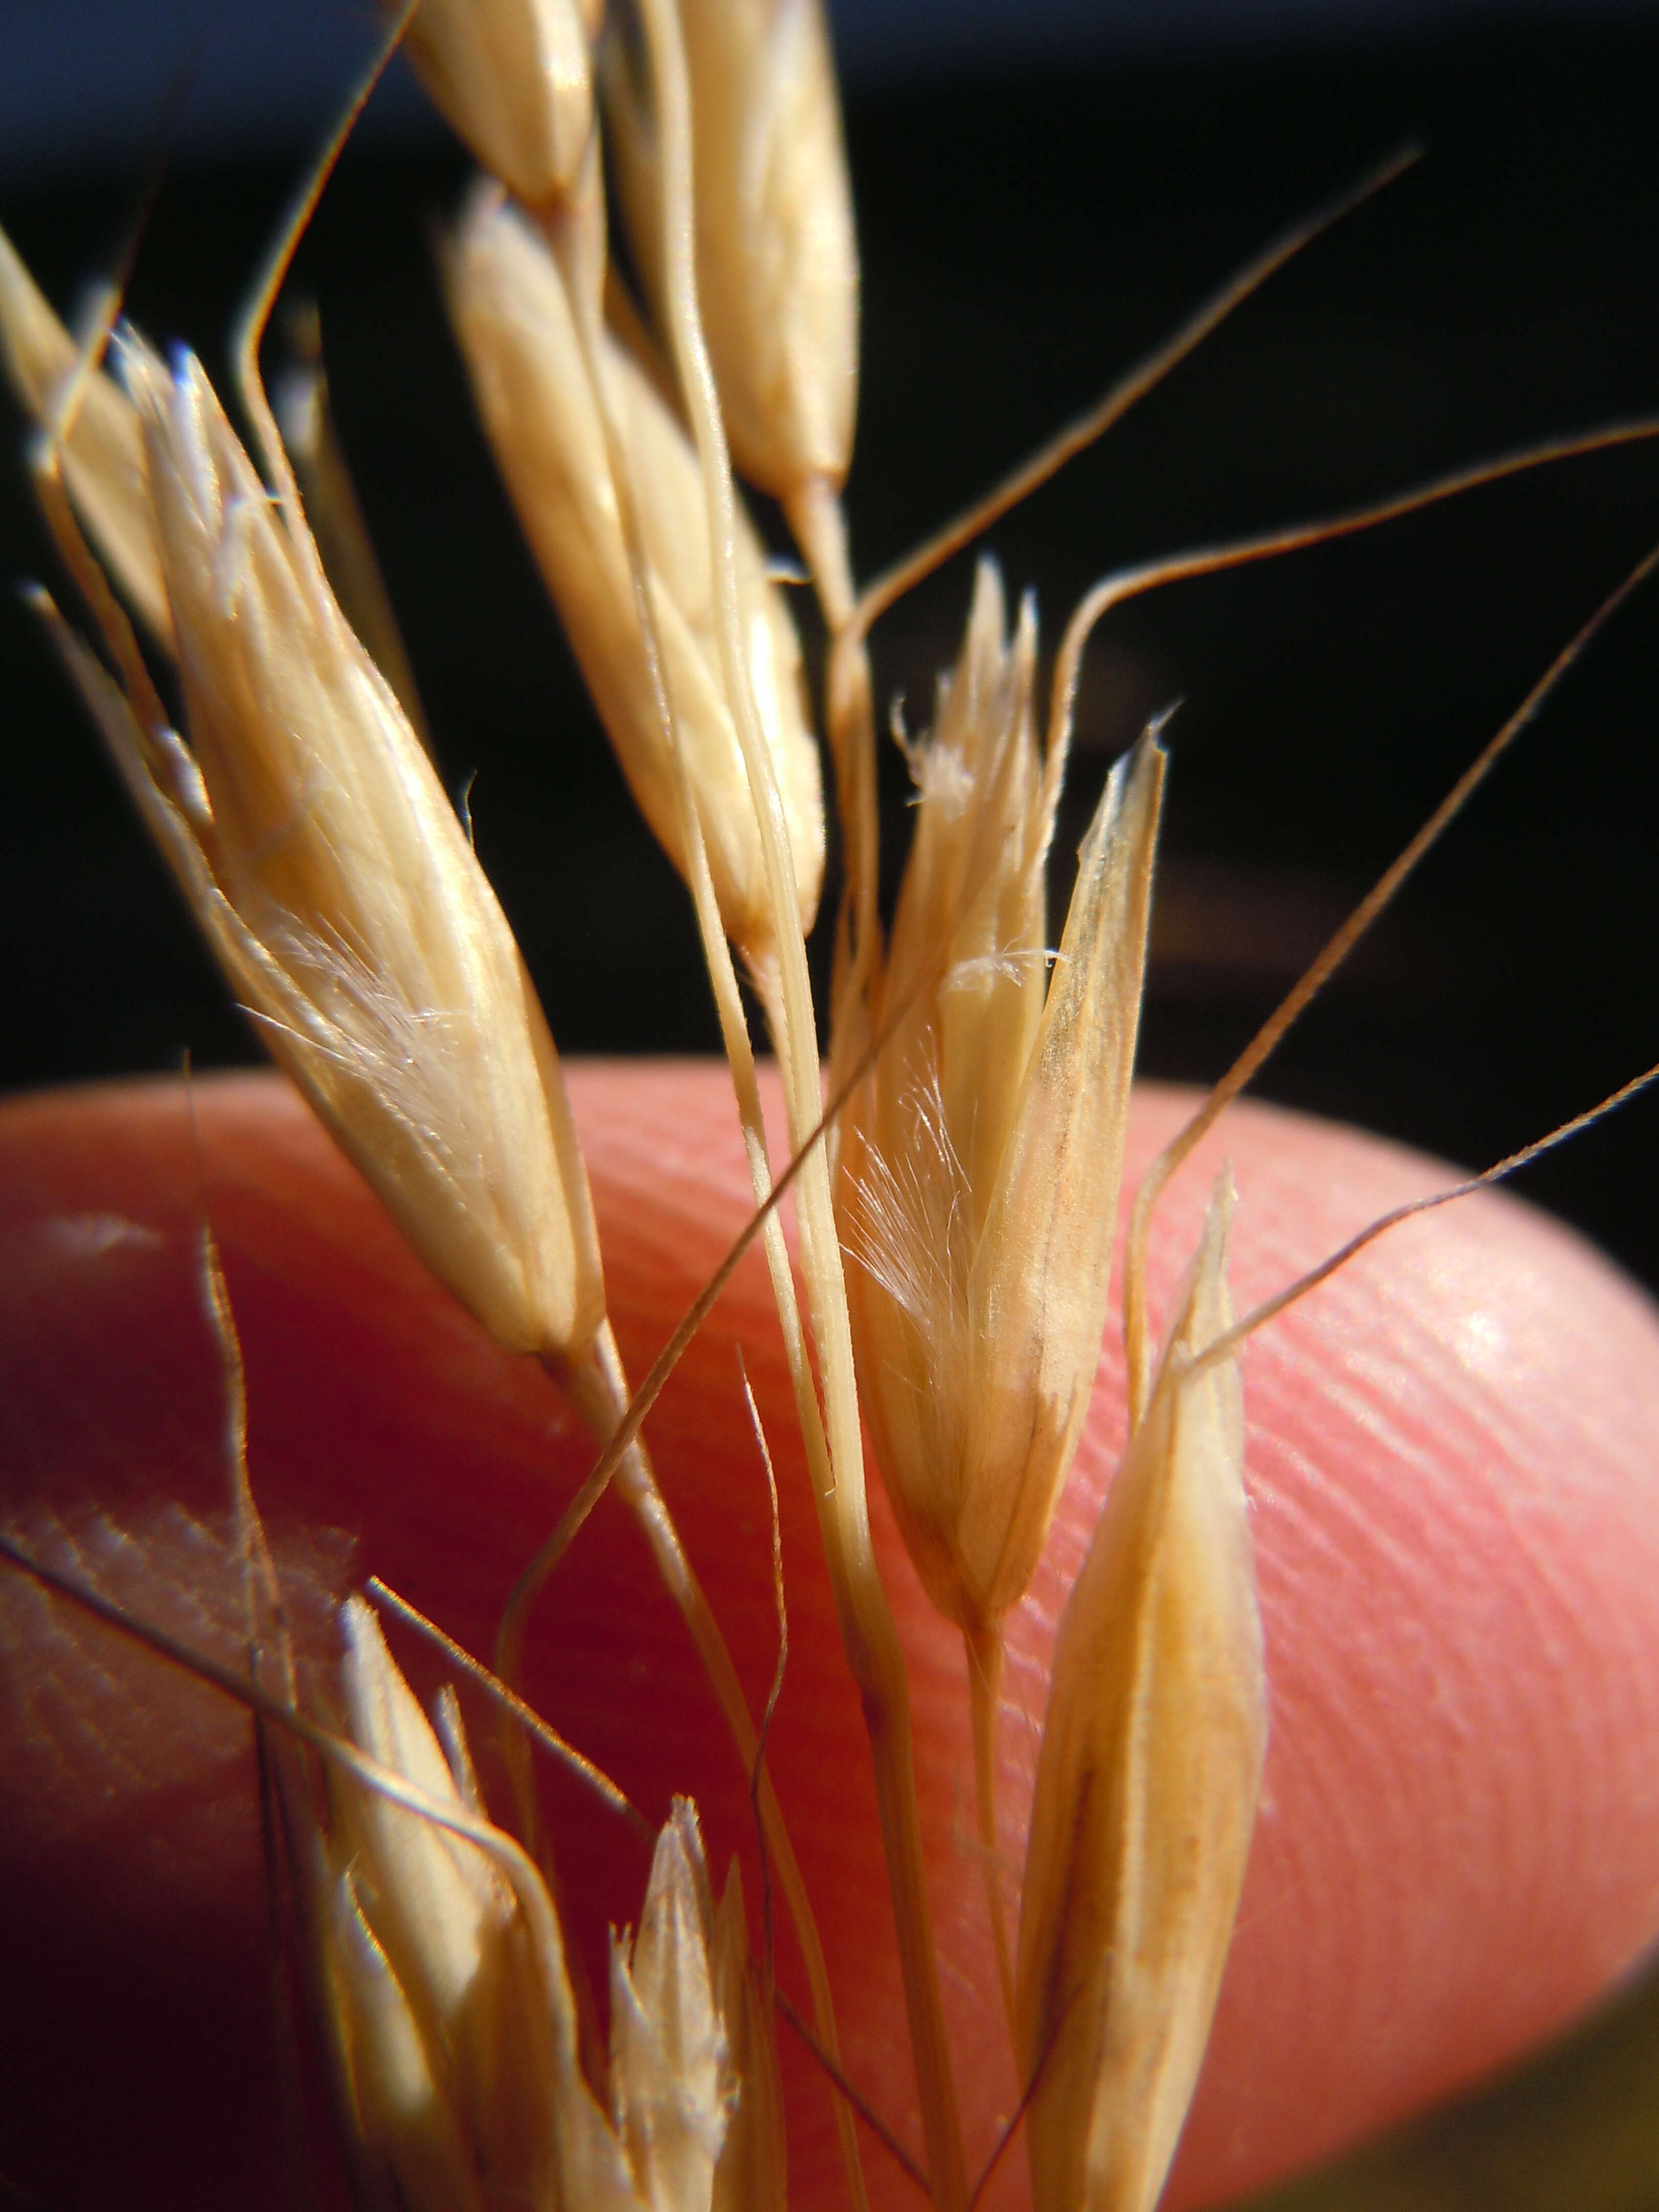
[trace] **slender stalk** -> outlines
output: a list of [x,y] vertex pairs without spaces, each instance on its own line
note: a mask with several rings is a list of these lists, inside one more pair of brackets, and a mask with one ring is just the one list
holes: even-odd
[[[1152,1343],[1146,1284],[1146,1252],[1152,1210],[1173,1174],[1265,1062],[1281,1039],[1456,817],[1504,753],[1534,719],[1549,696],[1601,629],[1659,567],[1659,547],[1653,549],[1597,607],[1564,647],[1522,702],[1337,931],[1210,1094],[1201,1109],[1152,1164],[1137,1192],[1126,1237],[1124,1272],[1124,1331],[1127,1360],[1131,1429],[1138,1425],[1149,1401],[1152,1382]],[[1076,657],[1066,670],[1064,652],[1054,684],[1057,699],[1063,673],[1075,689]],[[1083,620],[1091,611],[1087,600],[1074,620],[1080,653]],[[1419,494],[1417,503],[1447,494],[1444,484]],[[1359,518],[1336,526],[1361,527]]]
[[231,334],[231,354],[236,381],[299,562],[319,604],[326,605],[331,596],[319,553],[304,523],[303,501],[258,369],[258,351],[275,304],[295,255],[356,125],[415,15],[419,0],[404,0],[323,151],[306,179],[280,229],[258,281]]
[[1179,1382],[1194,1380],[1235,1355],[1249,1338],[1327,1280],[1374,1242],[1407,1221],[1493,1187],[1596,1124],[1659,1081],[1659,1063],[1655,1063],[1585,1111],[1458,1183],[1401,1204],[1369,1224],[1319,1264],[1250,1310],[1199,1350],[1185,1357],[1176,1371]]
[[[757,1782],[757,1795],[767,1845],[797,1934],[811,1998],[815,2026],[829,2052],[838,2058],[833,2003],[827,1966],[804,1880],[770,1778],[759,1760],[760,1741],[727,1646],[703,1589],[687,1556],[641,1443],[636,1439],[623,1454],[614,1478],[647,1539],[658,1572],[681,1613],[746,1770]],[[558,1380],[598,1443],[608,1443],[629,1408],[629,1391],[608,1322],[583,1361],[555,1370]],[[855,2154],[848,2167],[849,2185],[860,2209],[866,2201],[860,2166]],[[838,2094],[835,2109],[850,2130],[852,2118]]]
[[[939,2212],[963,2212],[968,2185],[925,1882],[904,1663],[871,1545],[848,1316],[827,1162],[820,1148],[808,1157],[796,1188],[804,1272],[823,1386],[833,1494],[819,1504],[849,1668],[859,1686],[870,1735],[929,2167]],[[780,792],[752,689],[743,638],[734,558],[735,498],[725,434],[697,307],[694,265],[690,95],[684,52],[672,0],[641,0],[657,94],[671,330],[678,373],[702,471],[708,514],[722,672],[757,815],[776,940],[778,1027],[775,1034],[784,1082],[792,1148],[799,1152],[817,1126],[822,1111],[821,1078],[794,874]]]
[[1000,1621],[964,1630],[974,1746],[976,1814],[988,1909],[1005,2013],[1016,2046],[1014,1968],[1004,1898],[997,1806],[996,1733],[1006,1650]]
[[[763,1208],[772,1188],[763,1106],[738,979],[719,915],[696,797],[685,767],[673,705],[666,685],[628,453],[603,369],[599,288],[587,281],[594,261],[594,233],[604,234],[597,147],[587,170],[591,197],[574,222],[549,224],[550,242],[563,269],[586,368],[601,421],[653,699],[673,772],[678,814],[695,912],[732,1076],[756,1203]],[[839,2042],[831,1990],[815,1918],[769,1778],[757,1765],[759,1751],[723,1638],[684,1556],[666,1505],[652,1478],[645,1488],[628,1474],[635,1460],[651,1475],[642,1446],[632,1445],[618,1468],[618,1481],[640,1519],[668,1587],[682,1610],[748,1768],[806,1967],[817,2038],[839,2064]],[[775,1210],[766,1215],[763,1237],[808,1462],[827,1456],[781,1223]],[[852,2109],[837,2089],[833,2100],[837,2135],[854,2212],[866,2212],[867,2197]],[[615,1373],[599,1410],[607,1425],[592,1431],[603,1448],[615,1437],[630,1396],[611,1340],[609,1344]]]
[[[843,512],[835,489],[823,478],[811,478],[785,502],[791,529],[807,560],[830,636],[824,725],[834,771],[842,834],[843,879],[836,929],[829,1054],[830,1085],[836,1091],[864,1054],[882,956],[878,912],[879,836],[873,684],[865,630],[853,629],[856,604]],[[830,1163],[832,1175],[838,1153],[832,1144]]]
[[872,582],[860,596],[854,621],[860,637],[899,599],[1048,481],[1073,458],[1097,441],[1155,389],[1231,315],[1308,246],[1409,170],[1420,157],[1420,149],[1408,144],[1393,154],[1352,187],[1304,218],[1249,260],[1170,337],[1127,373],[1085,414],[1064,428],[995,487]]

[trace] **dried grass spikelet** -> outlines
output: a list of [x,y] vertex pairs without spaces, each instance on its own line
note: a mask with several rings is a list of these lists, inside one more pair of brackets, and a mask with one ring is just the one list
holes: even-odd
[[[70,496],[123,596],[158,643],[173,649],[172,618],[152,522],[141,426],[135,407],[113,379],[100,371],[88,378],[63,456],[64,474]],[[3,231],[0,231],[0,353],[20,404],[38,425],[47,422],[59,391],[76,369],[79,350],[75,340],[50,307]]]
[[[856,404],[859,301],[858,257],[833,57],[820,0],[678,0],[693,109],[697,288],[703,324],[734,459],[740,471],[761,489],[783,500],[815,478],[840,488],[850,464]],[[659,293],[662,282],[661,199],[652,98],[644,64],[615,37],[605,46],[602,87],[623,210],[647,280]]]
[[278,514],[193,356],[182,356],[173,375],[141,341],[123,340],[122,368],[145,435],[152,523],[172,608],[191,744],[137,713],[76,637],[55,623],[68,661],[221,963],[266,1040],[426,1262],[507,1348],[569,1358],[586,1348],[605,1316],[602,1278],[586,1181],[555,1049],[509,927],[409,721],[338,611],[301,517]]
[[[578,2057],[577,2024],[558,1923],[538,1875],[520,1858],[523,1879],[532,1886],[535,1929],[499,1865],[475,1844],[336,1771],[330,1777],[334,1820],[319,1871],[325,1905],[319,1915],[324,1985],[359,2162],[414,2212],[483,2212],[484,2206],[518,2203],[588,2212],[708,2212],[708,2192],[653,2196],[637,2185],[625,2148],[585,2080]],[[342,1683],[349,1735],[362,1749],[436,1805],[482,1818],[453,1693],[439,1705],[442,1747],[391,1658],[373,1614],[356,1600],[343,1610],[347,1650]],[[678,1808],[658,1850],[645,1920],[653,1929],[672,1927],[674,1896],[664,1900],[661,1867],[684,1864],[684,1818]],[[706,2002],[702,2019],[717,2063],[705,2114],[717,2156],[726,2100],[718,2014]],[[647,2033],[661,2039],[672,1999],[657,1978],[642,2008]],[[689,1982],[709,1988],[708,1960],[678,1959]]]
[[970,1632],[993,1625],[1024,1590],[1042,1545],[1090,1398],[1103,1331],[1143,970],[1164,755],[1151,738],[1115,769],[1087,837],[1052,983],[1048,987],[1043,874],[1055,799],[1038,759],[1030,711],[1036,635],[1029,604],[1010,645],[998,572],[981,565],[965,642],[930,736],[909,749],[920,804],[875,1024],[894,1023],[845,1139],[838,1204],[854,1261],[848,1282],[863,1402],[899,1522],[927,1589],[939,1610]]
[[[320,1930],[330,2021],[359,2146],[372,2162],[385,2164],[413,2207],[481,2206],[484,2180],[537,2179],[538,2140],[551,2143],[556,2061],[545,2001],[540,1996],[508,1883],[477,1848],[338,1773],[330,1779],[334,1820],[328,1845],[326,1908]],[[378,1762],[438,1801],[473,1812],[466,1765],[450,1762],[386,1649],[374,1615],[354,1599],[342,1614],[347,1642],[341,1683],[348,1734]]]
[[[591,46],[603,0],[422,0],[405,33],[404,46],[429,96],[475,156],[528,206],[544,210],[562,201],[577,179],[592,137],[594,117]],[[384,0],[389,12],[396,13],[400,0]]]
[[1222,1176],[1147,1413],[1116,1475],[1060,1626],[1036,1780],[1021,1911],[1017,2008],[1020,2065],[1036,2085],[1026,2121],[1036,2212],[1151,2212],[1161,2190],[1196,2081],[1233,1926],[1254,1822],[1267,1729],[1261,1639],[1243,1488],[1242,1383],[1233,1358],[1183,1378],[1181,1363],[1214,1340],[1232,1320],[1224,1272],[1232,1190]]
[[640,2202],[653,2212],[709,2212],[735,2092],[710,1954],[714,1929],[713,1905],[695,1811],[687,1800],[678,1799],[658,1840],[639,1927],[631,1937],[612,1936],[611,1993],[611,2085],[617,2134],[625,2150]]
[[[481,190],[468,207],[445,262],[451,309],[487,429],[526,534],[630,786],[650,826],[683,876],[686,872],[674,776],[643,643],[603,425],[561,270],[536,231],[497,193]],[[665,681],[725,931],[758,973],[772,964],[775,937],[757,823],[721,678],[706,507],[697,459],[684,431],[641,368],[607,331],[597,354],[628,453]],[[740,517],[735,551],[749,663],[781,789],[805,933],[815,914],[824,855],[819,761],[806,714],[797,634],[754,532]]]

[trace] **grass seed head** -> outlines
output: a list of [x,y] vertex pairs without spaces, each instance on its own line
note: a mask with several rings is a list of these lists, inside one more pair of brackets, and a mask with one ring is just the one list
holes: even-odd
[[[148,495],[142,428],[135,407],[112,378],[99,370],[87,379],[63,453],[64,477],[76,510],[124,598],[157,642],[172,650],[172,623]],[[0,231],[0,354],[20,404],[42,427],[52,419],[58,395],[76,368],[79,351],[75,340],[53,312],[4,233]]]
[[[818,0],[679,0],[693,107],[697,286],[702,314],[734,459],[739,471],[759,488],[782,499],[816,477],[840,486],[850,465],[857,391],[859,265],[837,88],[826,25]],[[635,58],[615,38],[606,46],[603,88],[623,210],[649,283],[661,288],[660,187],[648,84]]]
[[[605,428],[562,273],[543,240],[498,193],[477,194],[446,257],[451,309],[487,429],[522,523],[624,771],[647,822],[678,868],[686,872],[675,779],[641,632],[621,514],[607,458]],[[608,332],[601,335],[597,357],[626,447],[667,692],[725,930],[756,969],[770,963],[775,941],[759,833],[721,678],[703,483],[691,444],[649,378]],[[760,540],[740,514],[735,552],[749,664],[777,774],[795,868],[803,932],[811,926],[822,878],[824,835],[820,768],[805,702],[799,641],[781,593],[768,577]]]
[[1248,1855],[1266,1742],[1266,1690],[1244,1492],[1242,1384],[1233,1359],[1183,1381],[1180,1361],[1212,1341],[1232,1320],[1224,1272],[1231,1186],[1218,1185],[1149,1410],[1115,1478],[1060,1626],[1036,1786],[1021,1910],[1017,2010],[1021,2071],[1036,2083],[1026,2120],[1036,2212],[1151,2212],[1163,2187],[1202,2059]]
[[[320,1919],[324,1984],[358,2157],[389,2173],[405,2202],[438,2212],[484,2204],[487,2190],[544,2185],[554,2169],[556,2066],[547,2009],[510,1887],[482,1850],[339,1771],[329,1784],[333,1819],[326,1848],[327,1899]],[[374,1613],[355,1599],[342,1612],[347,1646],[340,1680],[348,1735],[380,1765],[454,1811],[470,1810],[470,1770],[453,1767],[387,1650]],[[571,2008],[568,1987],[553,1993],[555,2004]]]
[[172,611],[191,744],[141,721],[91,655],[58,625],[70,666],[234,987],[270,1045],[429,1267],[509,1350],[568,1356],[587,1346],[604,1316],[603,1283],[586,1176],[556,1052],[510,930],[430,763],[393,696],[338,611],[301,518],[278,515],[195,358],[183,354],[173,374],[139,340],[123,341],[123,372],[144,433],[151,522]]
[[[574,0],[423,0],[406,33],[404,44],[430,97],[478,161],[531,208],[550,208],[564,198],[579,175],[594,126],[591,40],[595,27]],[[394,14],[398,0],[385,0]]]
[[1150,740],[1115,771],[1087,840],[1052,984],[1047,990],[1043,870],[1053,820],[1031,722],[1036,628],[1029,606],[1008,642],[1000,582],[989,565],[981,570],[965,644],[929,737],[910,748],[920,804],[882,993],[896,1021],[857,1109],[845,1148],[840,1201],[855,1264],[848,1284],[864,1401],[901,1527],[934,1603],[964,1628],[988,1626],[1018,1598],[1034,1566],[1090,1400],[1103,1323],[1143,970],[1163,756]]
[[[478,1842],[451,1832],[428,1813],[394,1801],[351,1772],[331,1769],[331,1828],[322,1854],[327,1909],[319,1914],[324,1981],[360,2166],[420,2212],[481,2212],[485,2205],[534,2204],[555,2212],[706,2212],[727,2106],[723,2029],[711,1992],[706,1885],[692,1808],[678,1803],[659,1844],[630,1980],[623,1968],[626,2021],[613,2029],[612,2069],[619,2113],[639,2110],[645,2142],[637,2179],[629,2129],[613,2130],[580,2069],[576,2015],[557,1919],[541,1876],[523,1853],[482,1820],[453,1696],[440,1701],[441,1744],[386,1650],[374,1616],[354,1600],[342,1615],[348,1646],[341,1686],[350,1740],[441,1814],[471,1814]],[[677,2124],[696,2137],[687,2181]]]

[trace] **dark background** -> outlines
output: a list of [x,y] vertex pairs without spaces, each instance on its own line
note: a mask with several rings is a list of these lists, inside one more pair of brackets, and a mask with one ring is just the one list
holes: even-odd
[[[1426,145],[1422,165],[1282,275],[1101,447],[992,535],[1012,588],[1036,587],[1050,641],[1086,583],[1121,561],[1354,503],[1487,452],[1659,404],[1659,30],[1637,9],[1540,19],[1405,10],[1390,37],[1336,36],[1347,19],[1287,3],[1259,19],[1279,35],[1216,45],[1213,12],[1190,0],[1152,37],[1144,22],[1091,42],[1060,8],[1032,52],[999,48],[996,15],[930,76],[925,10],[887,52],[854,11],[848,125],[865,261],[865,376],[850,508],[860,570],[870,574],[1084,404],[1266,238],[1407,137]],[[1352,544],[1170,592],[1115,617],[1090,658],[1056,898],[1105,765],[1148,714],[1177,698],[1173,786],[1143,1064],[1150,1074],[1214,1074],[1595,602],[1659,533],[1659,454],[1636,449],[1555,469]],[[319,298],[337,412],[450,780],[471,774],[477,836],[568,1052],[711,1049],[716,1037],[683,894],[630,811],[482,447],[435,295],[429,242],[464,179],[462,160],[398,88],[344,167],[301,255],[297,281]],[[1649,908],[1659,858],[1654,604],[1650,596],[1599,645],[1259,1086],[1477,1164],[1542,1133],[1659,1055]],[[1,1084],[16,1085],[253,1055],[42,640],[14,601],[0,606],[6,806],[0,818]],[[235,160],[203,100],[231,65],[218,28],[166,58],[186,89],[129,295],[133,316],[156,337],[186,337],[220,372],[222,336],[302,155],[292,100]],[[158,111],[140,100],[168,40],[131,9],[126,104],[100,91],[47,142],[52,72],[0,174],[0,217],[59,304],[115,257],[139,198]],[[1659,1182],[1649,1168],[1657,1109],[1643,1105],[1533,1173],[1527,1188],[1659,1279]],[[877,633],[878,681],[924,720],[934,671],[952,655],[971,580],[960,561]],[[14,468],[0,481],[0,568],[52,577],[56,568]],[[903,839],[903,776],[888,759],[893,850]],[[319,121],[339,88],[311,83]]]
[[[838,19],[852,68],[847,118],[865,261],[865,382],[850,507],[860,571],[870,575],[1080,407],[1267,237],[1407,137],[1426,145],[1421,167],[1285,272],[1110,439],[992,537],[1012,588],[1036,587],[1051,641],[1079,592],[1115,563],[1366,500],[1479,455],[1659,405],[1659,19],[1648,9],[1185,4],[1047,7],[1015,39],[1010,10],[867,5]],[[1546,471],[1355,543],[1167,593],[1113,618],[1086,671],[1066,860],[1110,759],[1149,713],[1180,698],[1144,1058],[1152,1075],[1213,1076],[1586,615],[1659,534],[1659,453],[1635,449]],[[471,774],[477,836],[568,1052],[712,1049],[716,1037],[684,894],[631,811],[482,447],[435,296],[429,240],[462,186],[463,161],[394,82],[330,192],[297,272],[319,301],[338,416],[451,782]],[[1659,876],[1659,611],[1650,592],[1597,646],[1257,1087],[1478,1164],[1541,1133],[1659,1056],[1652,906]],[[168,82],[186,70],[167,175],[135,265],[131,313],[156,337],[187,337],[220,374],[222,336],[304,154],[349,77],[366,21],[333,21],[324,0],[262,21],[184,0],[77,0],[0,15],[0,217],[58,303],[116,258],[137,203]],[[10,599],[0,603],[1,1086],[256,1056],[41,637]],[[1549,2075],[1297,2199],[1312,2207],[1659,2205],[1659,1996],[1651,1992]],[[1659,1284],[1659,1102],[1645,1102],[1531,1173],[1525,1186]],[[961,629],[971,573],[961,561],[883,623],[875,647],[882,696],[903,690],[916,723]],[[15,467],[0,472],[0,571],[56,575]],[[903,839],[903,778],[888,759],[890,846]]]

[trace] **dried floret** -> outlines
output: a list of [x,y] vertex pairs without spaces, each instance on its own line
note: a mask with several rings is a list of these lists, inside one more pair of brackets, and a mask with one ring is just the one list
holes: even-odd
[[574,0],[422,0],[405,33],[405,46],[430,97],[476,157],[529,207],[547,209],[560,201],[576,181],[592,138],[594,115],[590,41],[594,25]]
[[[391,1656],[373,1613],[354,1599],[341,1615],[348,1647],[341,1677],[348,1736],[381,1771],[418,1792],[416,1803],[398,1802],[350,1771],[331,1769],[331,1830],[314,1855],[325,1903],[319,1920],[322,1976],[358,2161],[389,2178],[401,2200],[426,2212],[466,2212],[488,2203],[518,2203],[590,2212],[641,2212],[621,2149],[580,2069],[575,2010],[557,1920],[539,1875],[518,1850],[478,1815],[457,1715],[446,1718],[448,1757]],[[441,1824],[434,1813],[465,1823],[470,1838]]]
[[[604,422],[562,270],[542,239],[498,194],[476,197],[447,258],[451,308],[488,430],[518,512],[623,769],[647,822],[682,873],[686,868],[673,768],[641,634],[622,518],[609,464]],[[680,424],[644,371],[607,332],[599,334],[596,357],[626,449],[666,692],[704,841],[722,926],[757,972],[771,965],[775,942],[757,823],[721,677],[705,495],[696,455]],[[811,924],[823,865],[822,780],[804,699],[799,641],[757,536],[740,517],[735,550],[750,672],[776,772],[793,861],[803,932]]]
[[1047,993],[1043,873],[1054,812],[1031,726],[1036,628],[1029,607],[1006,642],[1000,582],[982,567],[966,641],[929,738],[910,749],[920,805],[875,1025],[889,1032],[844,1145],[840,1201],[856,1265],[848,1278],[862,1394],[884,1476],[912,1555],[936,1605],[970,1632],[994,1623],[1024,1589],[1047,1530],[1091,1392],[1103,1324],[1142,979],[1164,755],[1151,738],[1115,769],[1082,849],[1071,908]]
[[1185,1370],[1231,1322],[1224,1267],[1232,1192],[1223,1176],[1146,1416],[1115,1477],[1059,1629],[1034,1799],[1020,1923],[1017,2016],[1020,2063],[1035,2087],[1026,2120],[1036,2212],[1151,2212],[1162,2188],[1198,2075],[1231,1937],[1253,1827],[1267,1735],[1261,1644],[1243,1486],[1242,1390],[1236,1358]]
[[[818,0],[678,0],[692,99],[697,286],[703,324],[736,466],[761,489],[786,500],[815,478],[839,488],[850,465],[857,388],[859,270],[838,97],[826,24]],[[625,212],[648,279],[659,291],[663,280],[657,136],[647,71],[618,40],[607,49],[606,108]]]
[[[150,510],[142,430],[137,410],[116,381],[101,369],[87,376],[62,455],[64,477],[82,523],[126,601],[159,644],[172,649],[172,621]],[[76,370],[80,349],[56,315],[3,232],[0,232],[0,353],[20,404],[39,426],[50,422],[60,392]]]
[[638,2196],[649,2212],[708,2212],[735,2090],[709,1960],[714,1918],[695,1810],[681,1798],[659,1838],[639,1927],[632,1936],[612,1939],[611,2046],[612,2092],[617,2136],[626,2149]]
[[123,374],[143,431],[151,525],[167,587],[187,713],[188,745],[149,708],[121,693],[80,641],[53,618],[67,659],[215,951],[262,1034],[428,1264],[507,1347],[568,1359],[589,1346],[604,1317],[603,1285],[586,1181],[554,1046],[508,926],[409,720],[337,609],[301,516],[275,509],[195,358],[184,353],[173,374],[137,339],[122,342]]

